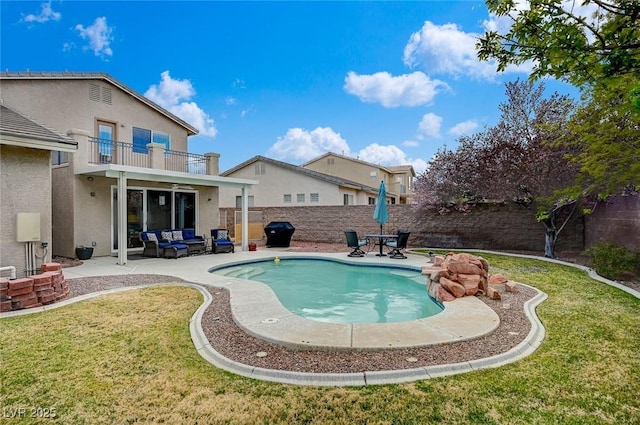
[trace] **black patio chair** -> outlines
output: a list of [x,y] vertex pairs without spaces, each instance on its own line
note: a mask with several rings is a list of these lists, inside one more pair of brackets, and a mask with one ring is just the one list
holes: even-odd
[[356,230],[349,229],[344,231],[346,238],[348,247],[354,250],[347,256],[354,257],[362,257],[367,254],[360,248],[367,245],[367,240],[363,239],[359,239]]
[[407,257],[403,254],[401,250],[406,249],[409,236],[411,232],[400,230],[398,232],[397,238],[392,240],[386,240],[385,245],[391,249],[388,254],[390,258],[399,259],[406,259]]

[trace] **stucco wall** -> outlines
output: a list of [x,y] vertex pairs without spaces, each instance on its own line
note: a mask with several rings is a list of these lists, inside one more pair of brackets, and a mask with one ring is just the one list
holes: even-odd
[[[389,221],[383,228],[384,233],[395,233],[399,228],[411,231],[409,245],[415,247],[468,248],[544,252],[544,231],[542,225],[536,222],[534,211],[514,205],[492,206],[478,206],[468,214],[453,213],[442,215],[436,213],[418,214],[414,212],[411,205],[389,205]],[[381,227],[372,218],[374,206],[356,206],[270,208],[261,208],[263,220],[263,227],[271,221],[290,221],[296,229],[292,240],[345,243],[344,229],[356,229],[360,235],[378,233]],[[575,217],[564,229],[559,239],[557,249],[561,251],[579,251],[583,249],[584,241],[583,221],[581,217]],[[233,208],[226,213],[228,218],[227,227],[233,229]]]
[[640,249],[640,195],[615,197],[604,203],[601,203],[596,207],[594,212],[585,218],[586,225],[585,240],[586,248],[589,248],[599,241],[610,241],[630,249]]
[[[19,111],[26,114],[32,119],[49,127],[61,134],[65,134],[72,128],[85,130],[96,137],[96,119],[117,123],[115,140],[131,143],[132,139],[132,127],[139,127],[171,134],[171,150],[187,151],[187,131],[152,108],[144,106],[139,100],[103,80],[20,80],[2,79],[2,97],[4,102]],[[111,89],[111,104],[95,101],[89,99],[89,88],[91,83]]]
[[[18,277],[24,277],[26,264],[25,257],[25,242],[17,242],[16,223],[16,213],[40,213],[40,241],[49,243],[47,259],[51,260],[51,185],[50,152],[45,150],[37,150],[4,145],[0,145],[0,266],[16,266]],[[37,259],[36,268],[42,264],[44,252],[38,243],[36,253],[41,257]]]

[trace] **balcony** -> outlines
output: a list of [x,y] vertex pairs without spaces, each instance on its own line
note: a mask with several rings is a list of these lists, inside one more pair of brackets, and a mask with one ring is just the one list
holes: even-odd
[[89,164],[113,164],[144,168],[149,168],[203,175],[207,174],[208,156],[195,154],[164,149],[164,145],[154,144],[149,144],[145,147],[135,146],[130,143],[90,137],[88,140],[89,144]]

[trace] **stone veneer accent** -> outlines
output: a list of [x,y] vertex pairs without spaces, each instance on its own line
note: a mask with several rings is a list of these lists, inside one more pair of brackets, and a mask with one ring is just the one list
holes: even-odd
[[66,297],[70,292],[65,280],[60,263],[44,263],[41,267],[41,273],[24,278],[11,280],[7,278],[0,278],[0,312],[5,312],[27,308],[40,307],[44,305],[53,303]]

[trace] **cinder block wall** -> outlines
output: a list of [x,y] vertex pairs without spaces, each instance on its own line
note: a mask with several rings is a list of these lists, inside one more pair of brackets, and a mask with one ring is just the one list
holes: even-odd
[[622,196],[612,198],[606,202],[598,204],[593,213],[585,217],[585,247],[589,248],[599,241],[610,241],[630,249],[640,249],[640,195],[635,195],[631,196]]
[[[474,207],[469,214],[453,213],[442,215],[435,213],[416,213],[410,205],[389,205],[389,221],[383,228],[384,233],[394,233],[399,229],[406,229],[410,231],[409,247],[468,248],[544,252],[544,230],[542,225],[535,220],[534,210],[513,205],[482,205]],[[361,235],[380,232],[380,226],[372,219],[374,206],[354,206],[274,207],[255,209],[262,211],[263,227],[272,221],[290,221],[296,229],[292,239],[302,241],[313,241],[339,243],[345,242],[344,229],[354,229]],[[581,251],[584,247],[584,221],[582,217],[575,216],[560,235],[557,248],[560,251]],[[227,209],[227,228],[233,229],[234,209]]]

